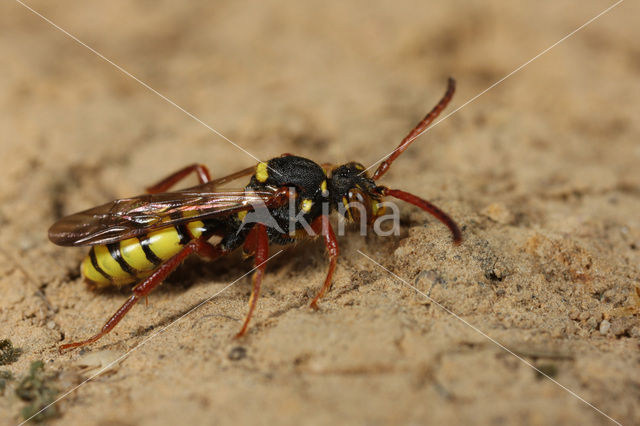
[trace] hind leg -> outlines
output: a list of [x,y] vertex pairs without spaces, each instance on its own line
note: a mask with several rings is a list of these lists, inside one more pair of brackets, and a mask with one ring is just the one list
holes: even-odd
[[208,259],[212,259],[217,258],[227,253],[227,252],[201,239],[196,239],[187,243],[181,251],[159,266],[150,276],[145,279],[133,289],[133,293],[130,297],[111,317],[97,334],[85,340],[62,345],[58,348],[61,353],[67,350],[88,345],[98,340],[111,331],[125,316],[134,305],[142,298],[147,296],[154,289],[165,280],[168,275],[179,266],[182,261],[189,255],[193,253],[197,253]]
[[205,165],[199,164],[192,164],[168,176],[156,184],[151,186],[145,190],[149,193],[156,193],[165,192],[192,173],[195,173],[200,184],[210,183],[209,188],[214,188],[228,182],[233,181],[242,177],[249,176],[255,172],[255,167],[248,167],[232,174],[215,179],[212,180],[209,170]]
[[211,181],[210,173],[207,167],[201,164],[193,164],[179,170],[165,178],[156,184],[151,186],[145,190],[149,193],[158,193],[166,191],[192,173],[197,175],[199,183],[202,184]]

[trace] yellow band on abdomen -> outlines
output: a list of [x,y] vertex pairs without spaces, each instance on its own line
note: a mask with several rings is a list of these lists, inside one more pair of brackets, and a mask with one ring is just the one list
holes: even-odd
[[106,284],[111,282],[110,280],[94,268],[91,258],[88,254],[83,261],[81,265],[81,273],[84,278],[94,283],[102,284]]
[[174,227],[170,227],[149,233],[146,238],[148,242],[149,247],[157,257],[164,261],[167,260],[179,252],[183,247],[180,241],[180,237],[177,231]]
[[206,230],[203,222],[197,220],[188,223],[166,228],[151,232],[145,236],[138,238],[130,238],[119,242],[106,245],[100,245],[92,247],[88,255],[81,264],[81,272],[83,277],[97,284],[103,285],[111,283],[119,285],[133,282],[148,275],[163,262],[180,252],[186,243],[194,238],[199,238]]
[[120,242],[120,249],[123,259],[136,270],[141,271],[148,271],[155,268],[155,264],[148,260],[138,238],[129,238],[131,239],[124,240]]

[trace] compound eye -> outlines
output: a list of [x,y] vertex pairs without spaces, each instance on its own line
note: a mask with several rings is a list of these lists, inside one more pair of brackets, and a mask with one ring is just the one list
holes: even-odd
[[362,220],[369,221],[372,217],[371,201],[369,196],[365,192],[358,188],[353,188],[348,191],[347,198],[349,204],[347,212],[351,219],[357,222]]

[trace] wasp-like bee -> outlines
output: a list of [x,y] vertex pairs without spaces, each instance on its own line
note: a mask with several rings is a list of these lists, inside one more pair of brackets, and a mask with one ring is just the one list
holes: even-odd
[[[61,219],[50,228],[49,237],[52,242],[65,246],[92,246],[81,266],[82,276],[99,286],[136,284],[130,297],[105,324],[99,333],[85,340],[60,346],[61,351],[86,345],[96,341],[113,329],[132,307],[161,283],[188,255],[195,253],[207,259],[216,259],[242,247],[245,253],[254,257],[256,269],[253,275],[249,309],[242,327],[237,336],[242,336],[246,331],[257,302],[270,244],[287,245],[300,239],[322,235],[329,255],[329,268],[324,284],[310,304],[316,309],[318,301],[330,287],[339,251],[336,238],[329,221],[329,213],[338,210],[347,220],[371,223],[384,212],[383,197],[393,197],[410,203],[433,215],[450,229],[455,244],[461,243],[461,233],[455,222],[444,212],[429,202],[407,192],[388,188],[377,184],[393,162],[433,121],[448,104],[455,90],[455,80],[449,79],[447,91],[440,101],[369,177],[361,163],[351,162],[341,165],[319,164],[305,158],[286,154],[218,179],[211,180],[207,166],[196,164],[186,167],[147,189],[148,194],[114,201]],[[171,187],[194,172],[201,183],[197,186],[179,191],[167,192]],[[250,175],[250,181],[242,191],[223,190],[220,186]],[[207,241],[215,236],[222,239],[214,245]]]

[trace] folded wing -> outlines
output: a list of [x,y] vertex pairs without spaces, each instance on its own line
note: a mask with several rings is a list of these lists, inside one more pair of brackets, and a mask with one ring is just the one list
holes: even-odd
[[147,194],[136,197],[121,199],[65,217],[53,224],[48,233],[50,240],[57,245],[68,246],[77,246],[106,244],[142,235],[153,230],[196,220],[228,215],[263,205],[270,207],[279,202],[276,189],[256,191],[238,190],[223,190],[211,192],[205,184],[200,191],[199,186],[182,191],[154,194]]

